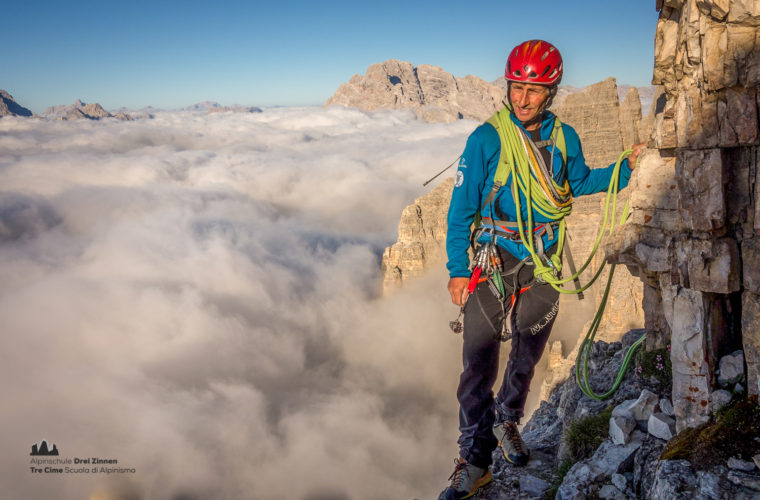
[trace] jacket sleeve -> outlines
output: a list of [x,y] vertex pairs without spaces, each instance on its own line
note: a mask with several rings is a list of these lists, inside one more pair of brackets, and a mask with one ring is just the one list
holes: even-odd
[[[614,169],[614,163],[604,168],[592,169],[586,164],[579,137],[573,128],[563,124],[563,130],[566,142],[568,163],[568,181],[574,196],[586,195],[608,190]],[[619,189],[625,188],[628,184],[631,174],[627,158],[621,164],[619,183]]]
[[481,136],[483,127],[487,127],[496,133],[490,125],[483,125],[471,134],[467,141],[466,146],[459,163],[447,217],[447,230],[446,247],[448,259],[447,268],[451,277],[466,277],[470,275],[468,250],[470,245],[470,229],[475,215],[480,209],[481,199],[486,177],[488,159],[484,150],[484,143]]

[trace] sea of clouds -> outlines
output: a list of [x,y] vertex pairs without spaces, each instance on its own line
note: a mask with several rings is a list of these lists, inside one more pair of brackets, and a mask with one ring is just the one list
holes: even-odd
[[[448,298],[444,266],[389,297],[381,296],[380,253],[395,240],[401,209],[429,190],[421,183],[457,158],[476,123],[426,124],[403,112],[366,112],[336,108],[272,108],[256,114],[161,112],[152,119],[67,122],[8,118],[0,119],[0,369],[3,388],[1,480],[6,498],[315,499],[434,498],[444,485],[457,451],[457,381],[460,369],[461,339],[450,332],[447,322],[458,313]],[[29,469],[31,445],[44,439],[57,446],[63,458],[111,457],[137,473],[32,474]]]

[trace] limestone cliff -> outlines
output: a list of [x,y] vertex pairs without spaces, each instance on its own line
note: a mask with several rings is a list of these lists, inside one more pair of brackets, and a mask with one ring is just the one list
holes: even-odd
[[619,261],[627,264],[645,280],[645,311],[650,347],[672,344],[673,397],[679,431],[710,420],[710,403],[716,390],[718,359],[739,348],[745,352],[749,393],[760,393],[760,283],[757,264],[760,258],[760,203],[758,199],[758,87],[760,83],[760,7],[756,2],[732,1],[669,0],[657,2],[660,10],[656,41],[654,83],[664,87],[647,153],[633,179],[631,199],[633,211],[630,222],[621,228],[609,250]]
[[[623,142],[621,122],[621,110],[617,93],[617,85],[614,78],[609,78],[603,81],[584,88],[582,92],[569,94],[558,105],[551,108],[563,122],[567,123],[575,128],[582,140],[584,155],[588,164],[594,167],[605,166],[614,161],[623,149]],[[641,116],[640,102],[631,102],[632,106],[637,107],[638,112],[624,116],[626,121],[636,119],[636,122],[626,123],[626,128],[637,127]],[[638,113],[637,119],[633,116]]]
[[453,188],[453,178],[448,178],[429,193],[419,198],[403,210],[399,224],[398,241],[393,245],[385,249],[382,259],[382,267],[384,278],[383,289],[387,292],[401,285],[404,280],[420,276],[433,265],[440,265],[445,259],[446,217],[449,202]]

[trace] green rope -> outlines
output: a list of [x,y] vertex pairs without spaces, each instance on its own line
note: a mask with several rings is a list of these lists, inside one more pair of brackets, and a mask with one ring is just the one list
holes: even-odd
[[[566,232],[565,217],[571,213],[571,206],[556,208],[546,196],[535,174],[532,170],[520,137],[521,133],[506,113],[499,113],[497,117],[500,127],[505,133],[500,135],[502,143],[502,150],[509,152],[505,156],[509,164],[509,173],[512,177],[512,193],[516,207],[518,229],[522,243],[528,249],[535,265],[535,276],[545,281],[562,294],[579,293],[589,288],[601,274],[607,261],[602,263],[589,282],[580,288],[571,290],[564,289],[561,285],[576,280],[592,262],[606,230],[611,234],[615,226],[615,219],[620,172],[623,159],[631,154],[633,150],[626,150],[619,157],[614,167],[605,200],[603,221],[590,255],[576,273],[565,279],[557,278],[555,272],[561,271],[561,257]],[[616,265],[612,263],[602,300],[582,343],[576,361],[576,380],[581,391],[590,398],[601,400],[609,398],[618,388],[636,350],[645,340],[645,334],[630,346],[626,353],[621,367],[611,388],[602,394],[597,394],[591,389],[588,378],[588,362],[595,337],[606,306]],[[533,238],[526,238],[525,226],[522,217],[520,193],[525,197],[528,217],[527,227],[532,234],[533,222],[533,210],[551,220],[560,220],[558,251],[552,256],[550,265],[546,265],[539,257],[534,247]],[[622,224],[628,216],[629,207],[626,201],[618,225]],[[547,182],[555,182],[552,178]]]
[[616,391],[623,379],[626,371],[636,350],[646,340],[646,334],[644,334],[629,347],[625,355],[620,369],[611,388],[607,391],[601,394],[596,394],[591,387],[588,376],[588,362],[593,346],[593,342],[599,326],[607,303],[616,264],[612,264],[603,296],[596,314],[582,343],[575,364],[575,371],[576,381],[583,394],[593,399],[602,400],[609,398]]

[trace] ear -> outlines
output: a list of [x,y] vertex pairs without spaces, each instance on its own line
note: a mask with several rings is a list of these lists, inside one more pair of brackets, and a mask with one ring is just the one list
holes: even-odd
[[557,93],[558,87],[557,85],[552,85],[554,86],[549,87],[549,93],[544,104],[542,108],[542,112],[549,108],[552,104],[553,100]]

